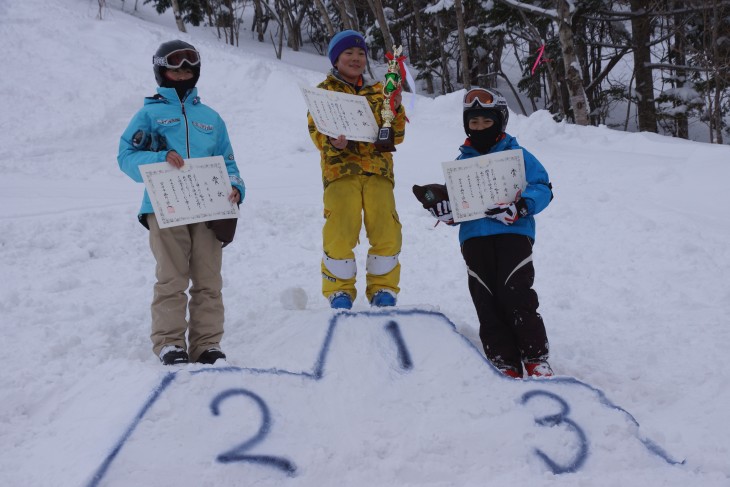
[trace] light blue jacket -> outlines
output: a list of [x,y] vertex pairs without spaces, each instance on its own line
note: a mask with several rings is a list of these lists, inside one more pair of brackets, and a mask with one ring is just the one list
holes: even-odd
[[[164,88],[160,87],[156,96],[145,98],[144,105],[132,119],[121,137],[117,159],[121,170],[136,182],[144,182],[138,166],[154,163],[164,162],[169,151],[174,150],[185,159],[221,155],[224,159],[232,185],[241,193],[239,203],[243,201],[245,194],[245,186],[238,170],[225,123],[217,112],[202,103],[197,95],[197,88],[193,88],[182,103],[174,88]],[[140,216],[154,212],[146,189],[140,211]]]
[[[510,225],[506,225],[497,220],[485,217],[480,219],[460,223],[459,239],[461,244],[471,238],[501,234],[520,234],[535,239],[535,221],[533,216],[546,208],[552,199],[552,192],[547,172],[540,162],[529,152],[520,146],[515,138],[505,133],[505,137],[492,148],[489,153],[510,150],[521,149],[523,152],[527,185],[522,194],[528,209],[528,216],[519,218],[516,222]],[[458,160],[465,159],[482,155],[475,149],[469,145],[461,145]]]

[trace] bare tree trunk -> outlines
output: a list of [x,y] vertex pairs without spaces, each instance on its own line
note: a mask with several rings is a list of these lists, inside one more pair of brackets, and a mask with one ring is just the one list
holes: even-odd
[[713,120],[715,131],[715,142],[718,144],[723,144],[722,124],[722,120],[721,91],[718,87],[715,91],[715,109],[713,115]]
[[[282,46],[284,34],[284,28],[285,30],[284,22],[278,12],[272,9],[272,7],[264,0],[261,4],[267,11],[270,16],[276,21],[277,25],[278,43],[274,40],[273,35],[270,31],[270,36],[272,43],[274,46],[277,59],[281,59],[282,55]],[[274,6],[278,9],[278,4]]]
[[[678,66],[686,66],[685,28],[682,16],[676,13],[672,28],[676,30],[674,35],[675,43],[671,52],[670,62]],[[676,136],[685,139],[689,139],[688,118],[686,112],[676,114],[675,118],[676,128]],[[687,71],[683,69],[677,69],[675,73],[676,85],[680,92],[684,86],[687,76]],[[684,1],[678,1],[676,2],[670,2],[670,10],[684,7]]]
[[504,36],[501,35],[496,37],[495,41],[492,44],[492,49],[491,60],[490,60],[492,67],[486,79],[487,79],[488,87],[497,87],[497,77],[498,73],[502,73],[503,69],[501,64],[502,54],[504,50],[505,44]]
[[383,37],[385,49],[386,52],[393,50],[393,41],[388,26],[383,7],[382,0],[368,0],[369,5],[378,22],[381,33]]
[[464,14],[461,0],[455,0],[454,5],[456,16],[462,68],[462,84],[466,90],[471,90],[471,71],[469,65],[469,58],[467,44],[465,35]]
[[344,0],[332,0],[332,3],[334,3],[340,13],[340,18],[342,21],[342,30],[352,29],[352,20],[348,14],[347,11]]
[[263,10],[261,3],[261,0],[253,0],[254,6],[254,16],[253,23],[257,36],[257,40],[260,42],[264,42],[265,38],[263,25],[264,25],[263,19],[264,15]]
[[[427,54],[425,44],[426,40],[420,13],[420,5],[417,4],[417,0],[411,0],[412,9],[413,9],[417,35],[417,40],[418,52],[420,60],[427,61]],[[433,79],[430,69],[427,72],[423,74],[426,84],[426,92],[429,94],[434,94]]]
[[549,62],[545,64],[549,83],[550,99],[552,103],[553,107],[552,113],[557,113],[561,119],[564,119],[566,115],[563,108],[564,104],[562,102],[560,84],[558,80],[557,74]]
[[275,4],[277,12],[287,32],[287,46],[295,52],[299,50],[299,37],[295,30],[295,26],[292,17],[294,10],[287,0],[276,0]]
[[172,7],[174,15],[175,20],[178,28],[180,32],[186,33],[186,29],[182,17],[179,5],[178,0],[172,0]]
[[556,0],[557,5],[559,30],[559,37],[561,45],[563,61],[565,69],[565,80],[570,99],[570,105],[573,111],[574,120],[577,125],[586,126],[590,124],[588,113],[588,104],[582,78],[580,66],[575,51],[575,47],[571,25],[571,14],[567,0]]
[[[624,125],[624,131],[628,131],[628,126],[630,118],[631,108],[631,99],[630,96],[627,102],[627,107],[625,120]],[[632,76],[629,82],[628,89],[630,93],[634,80],[634,75],[632,72]]]
[[322,2],[322,0],[315,0],[315,3],[318,10],[327,29],[329,38],[332,38],[336,33],[325,6]]
[[[528,81],[524,86],[524,92],[531,104],[532,112],[537,111],[537,106],[536,99],[540,97],[544,78],[544,74],[542,71],[538,72],[536,77],[534,71],[533,71]],[[513,54],[521,71],[523,72],[530,67],[530,60],[529,56],[525,57],[523,61],[516,49],[512,49]],[[528,52],[534,52],[539,54],[541,43],[539,43],[534,39],[527,38],[528,44],[527,43]],[[510,36],[510,43],[514,45],[515,41],[514,37]],[[535,61],[531,61],[533,66]]]
[[500,70],[499,75],[505,80],[519,105],[523,115],[527,116],[527,113],[519,95],[519,93],[504,72]]
[[280,60],[282,56],[283,44],[283,38],[284,28],[282,24],[278,24],[278,46],[277,43],[273,38],[273,34],[270,33],[270,37],[275,50],[275,53],[278,60]]
[[226,12],[224,16],[225,22],[224,27],[224,31],[226,35],[227,42],[231,45],[235,45],[234,42],[234,29],[235,17],[233,5],[233,0],[222,0],[222,6],[225,8]]
[[716,144],[723,144],[722,125],[722,93],[727,86],[725,82],[727,74],[727,67],[721,68],[722,62],[719,50],[720,50],[721,40],[720,26],[723,23],[719,17],[719,9],[715,0],[712,15],[712,34],[711,38],[712,46],[712,58],[714,85],[715,93],[713,121],[715,127],[716,139]]
[[[634,55],[634,67],[636,83],[637,103],[637,111],[640,131],[658,133],[654,92],[654,83],[652,71],[648,66],[651,61],[650,45],[651,37],[651,18],[647,15],[634,15],[631,20]],[[632,14],[645,13],[646,2],[642,0],[630,0]]]
[[346,11],[349,18],[350,23],[352,30],[360,31],[360,26],[355,4],[353,0],[344,0]]
[[449,57],[446,51],[446,44],[448,33],[442,24],[443,22],[442,14],[440,13],[436,15],[438,17],[436,22],[439,39],[439,43],[441,59],[441,67],[442,71],[441,75],[442,93],[443,94],[449,93],[453,91],[452,89],[449,70]]

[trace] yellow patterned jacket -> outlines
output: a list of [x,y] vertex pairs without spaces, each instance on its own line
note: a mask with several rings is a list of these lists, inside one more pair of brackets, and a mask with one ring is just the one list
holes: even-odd
[[[350,141],[345,149],[339,150],[329,143],[329,137],[317,131],[312,116],[308,113],[308,126],[310,135],[314,143],[321,153],[321,166],[323,183],[324,187],[338,178],[349,175],[376,174],[384,176],[394,183],[393,162],[392,153],[377,151],[373,143]],[[340,92],[365,96],[373,112],[378,126],[382,126],[381,109],[385,100],[382,90],[382,83],[364,79],[364,84],[357,93],[354,87],[330,73],[324,81],[318,85],[318,88]],[[406,118],[405,111],[402,105],[396,110],[396,116],[392,123],[395,134],[395,144],[399,144],[404,140]]]

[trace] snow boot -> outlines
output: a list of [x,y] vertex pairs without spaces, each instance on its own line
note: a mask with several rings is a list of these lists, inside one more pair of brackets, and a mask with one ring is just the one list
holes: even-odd
[[220,349],[216,348],[210,348],[202,353],[197,359],[197,363],[208,364],[215,364],[217,360],[226,360],[226,356]]
[[160,352],[159,357],[161,361],[164,365],[171,365],[184,364],[189,362],[189,357],[185,350],[178,346],[172,345],[166,345]]
[[392,291],[385,289],[381,289],[374,294],[370,304],[376,307],[390,307],[396,305],[396,295]]
[[523,377],[522,376],[519,371],[514,368],[510,367],[506,367],[502,368],[497,369],[504,375],[511,378],[517,379],[521,379]]
[[341,291],[333,293],[329,296],[330,306],[333,309],[351,309],[353,304],[351,296],[345,292]]
[[548,362],[543,360],[544,361],[526,362],[525,361],[524,366],[529,377],[552,377],[554,374]]

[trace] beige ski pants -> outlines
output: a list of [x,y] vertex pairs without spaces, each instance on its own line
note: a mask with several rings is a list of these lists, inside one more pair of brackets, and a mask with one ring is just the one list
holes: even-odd
[[[155,355],[159,355],[160,350],[166,345],[177,345],[187,350],[191,361],[196,361],[200,354],[211,347],[218,347],[223,334],[224,310],[221,291],[222,287],[222,247],[213,232],[203,223],[198,223],[160,229],[154,214],[149,214],[146,219],[150,229],[149,240],[151,249],[156,261],[156,281],[151,309],[152,321],[151,338]],[[188,334],[188,347],[185,338],[186,330]],[[189,320],[185,319],[189,311]]]

